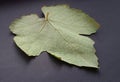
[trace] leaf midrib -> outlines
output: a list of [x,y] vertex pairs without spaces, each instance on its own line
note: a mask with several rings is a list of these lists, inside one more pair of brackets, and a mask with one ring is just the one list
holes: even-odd
[[[66,40],[58,29],[54,27],[55,26],[51,23],[50,22],[49,20],[45,21],[47,20],[43,20],[46,22],[42,30],[43,30],[47,22],[57,31],[55,32],[58,32],[63,39],[64,41],[65,39],[65,43],[66,41],[69,45],[70,42]],[[83,61],[87,62],[85,63],[89,65],[89,64],[91,64],[86,61],[86,57],[85,59],[84,57],[80,55],[82,57]],[[72,47],[71,49],[73,49]]]

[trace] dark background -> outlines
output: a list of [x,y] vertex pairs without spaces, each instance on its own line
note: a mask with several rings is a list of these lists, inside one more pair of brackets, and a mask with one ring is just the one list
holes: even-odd
[[[0,82],[120,82],[120,36],[119,38],[120,32],[120,0],[1,0],[0,3]],[[96,42],[95,46],[97,51],[97,55],[99,59],[100,67],[100,69],[98,70],[90,68],[82,68],[70,65],[56,59],[45,52],[40,55],[41,56],[35,57],[29,57],[25,54],[17,47],[13,41],[13,36],[10,32],[8,26],[9,28],[10,23],[16,18],[21,17],[19,16],[26,15],[32,13],[36,13],[40,16],[42,16],[42,13],[40,8],[44,5],[54,5],[56,4],[68,4],[75,8],[81,9],[97,20],[100,23],[101,27],[97,32],[97,33],[91,36],[95,41]]]

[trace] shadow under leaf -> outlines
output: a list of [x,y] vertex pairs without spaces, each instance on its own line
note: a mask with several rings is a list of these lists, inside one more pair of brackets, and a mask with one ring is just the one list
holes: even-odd
[[19,57],[21,57],[21,59],[27,63],[28,63],[32,60],[35,59],[35,56],[27,56],[27,54],[23,52],[20,48],[18,48],[16,44],[14,44],[15,50]]
[[73,66],[78,68],[92,73],[97,73],[95,74],[99,73],[99,69],[90,67],[81,67],[67,63],[67,62],[62,61],[55,57],[50,55],[50,53],[48,53],[50,58],[51,58],[51,59],[55,64],[55,65],[60,67],[63,66],[73,67]]

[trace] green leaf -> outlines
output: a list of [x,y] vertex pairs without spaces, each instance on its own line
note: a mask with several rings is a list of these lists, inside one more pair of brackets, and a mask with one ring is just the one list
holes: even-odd
[[68,63],[73,64],[79,66],[91,67],[98,68],[98,60],[95,54],[94,41],[87,37],[82,35],[78,35],[81,34],[90,35],[91,33],[95,33],[99,26],[99,24],[93,19],[80,10],[72,8],[66,5],[59,5],[55,6],[46,7],[48,6],[46,6],[42,7],[42,10],[45,16],[45,18],[39,18],[36,14],[26,15],[28,16],[23,16],[19,19],[15,20],[10,26],[10,30],[16,35],[14,38],[14,40],[18,47],[19,47],[29,56],[38,56],[41,52],[46,51],[57,58]]

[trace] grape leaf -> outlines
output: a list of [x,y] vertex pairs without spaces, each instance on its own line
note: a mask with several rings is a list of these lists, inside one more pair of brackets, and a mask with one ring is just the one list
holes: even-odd
[[36,56],[40,55],[41,52],[46,51],[55,57],[70,64],[73,64],[77,66],[82,66],[89,67],[98,68],[98,59],[95,54],[96,51],[93,45],[94,45],[94,41],[87,37],[83,35],[89,35],[96,32],[96,31],[99,27],[99,24],[93,19],[82,11],[77,9],[71,8],[67,5],[57,5],[55,6],[44,6],[43,5],[42,10],[45,16],[45,18],[39,18],[38,15],[34,14],[23,16],[20,18],[15,20],[10,26],[10,30],[16,35],[14,38],[14,40],[18,47],[22,50],[29,56]]

